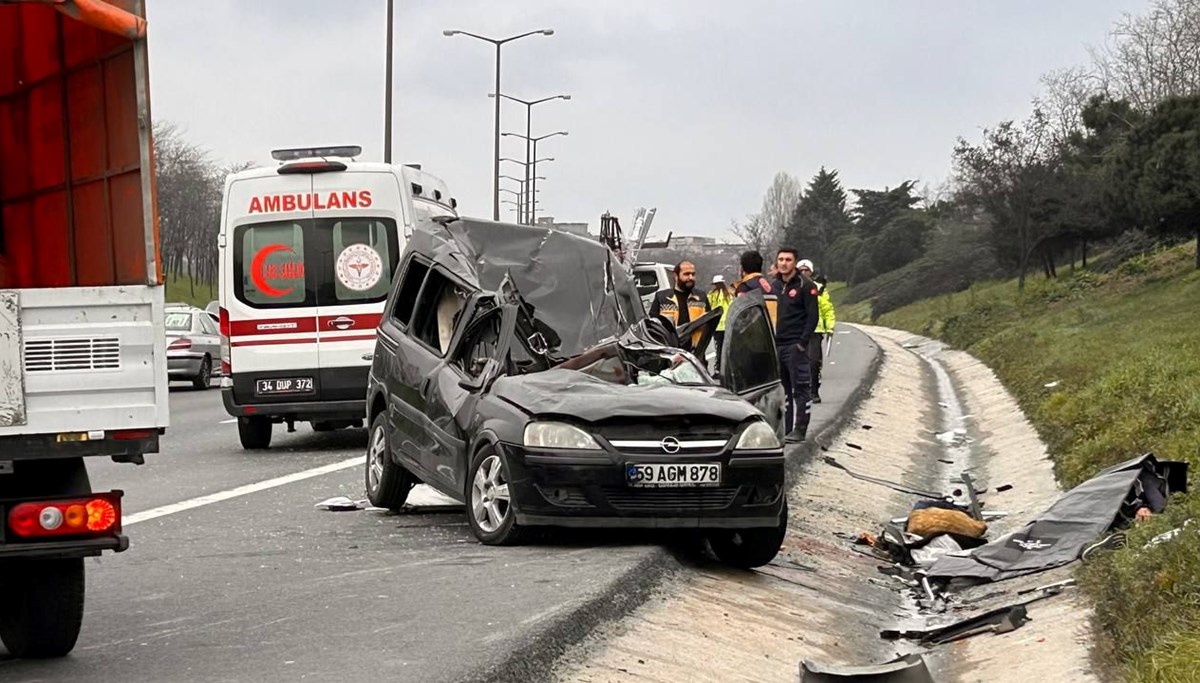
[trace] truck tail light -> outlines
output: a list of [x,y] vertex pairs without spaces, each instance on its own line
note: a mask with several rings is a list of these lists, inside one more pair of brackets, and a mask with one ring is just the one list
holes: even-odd
[[157,434],[157,430],[121,430],[110,432],[110,438],[114,440],[124,441],[150,439]]
[[179,338],[174,341],[168,346],[168,350],[186,350],[191,348],[192,344],[191,340],[186,338]]
[[7,516],[8,528],[14,536],[24,539],[71,536],[76,537],[96,537],[117,535],[121,530],[121,492],[114,491],[78,498],[23,502],[12,507]]

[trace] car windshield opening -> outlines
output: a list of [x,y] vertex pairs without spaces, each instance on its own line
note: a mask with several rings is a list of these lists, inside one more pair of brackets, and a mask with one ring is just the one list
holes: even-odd
[[713,380],[688,353],[673,349],[651,345],[627,345],[613,341],[593,348],[556,366],[561,369],[572,369],[612,383],[631,385],[669,384],[683,386],[709,386],[714,384]]

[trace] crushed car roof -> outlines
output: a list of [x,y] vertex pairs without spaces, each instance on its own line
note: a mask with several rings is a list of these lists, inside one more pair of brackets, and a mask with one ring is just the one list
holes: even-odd
[[466,283],[483,291],[498,292],[505,277],[509,276],[539,327],[554,333],[546,336],[553,356],[572,357],[606,339],[618,336],[646,315],[633,280],[606,246],[594,240],[542,226],[527,226],[469,218],[437,222],[422,222],[414,232],[408,248],[428,257]]

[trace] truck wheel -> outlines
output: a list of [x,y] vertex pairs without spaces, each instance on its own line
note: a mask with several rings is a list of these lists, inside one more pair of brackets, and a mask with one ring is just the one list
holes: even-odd
[[393,460],[391,452],[388,434],[386,413],[380,413],[374,420],[371,427],[367,452],[365,481],[368,498],[373,506],[394,510],[398,510],[403,507],[411,490],[416,483],[415,479],[408,471]]
[[273,425],[269,418],[259,417],[238,417],[238,429],[240,441],[244,449],[251,450],[269,449],[272,437]]
[[783,543],[788,521],[788,512],[787,503],[785,498],[779,524],[775,527],[713,530],[708,533],[709,544],[718,560],[731,566],[746,569],[754,568],[766,565],[774,559]]
[[81,628],[84,606],[85,584],[84,562],[82,558],[65,559],[25,560],[9,560],[0,565],[0,638],[11,655],[21,658],[51,658],[65,656],[74,648]]
[[211,358],[205,357],[202,361],[198,375],[193,380],[193,385],[196,389],[203,390],[209,389],[211,385],[212,373],[212,363]]

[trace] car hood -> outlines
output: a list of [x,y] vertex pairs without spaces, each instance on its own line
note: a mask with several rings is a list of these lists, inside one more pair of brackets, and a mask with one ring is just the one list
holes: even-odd
[[491,390],[493,395],[510,403],[530,414],[574,418],[588,422],[595,422],[614,417],[706,416],[736,422],[761,416],[757,409],[726,389],[716,386],[682,386],[667,384],[633,385],[615,384],[575,370],[553,369],[536,373],[498,378]]

